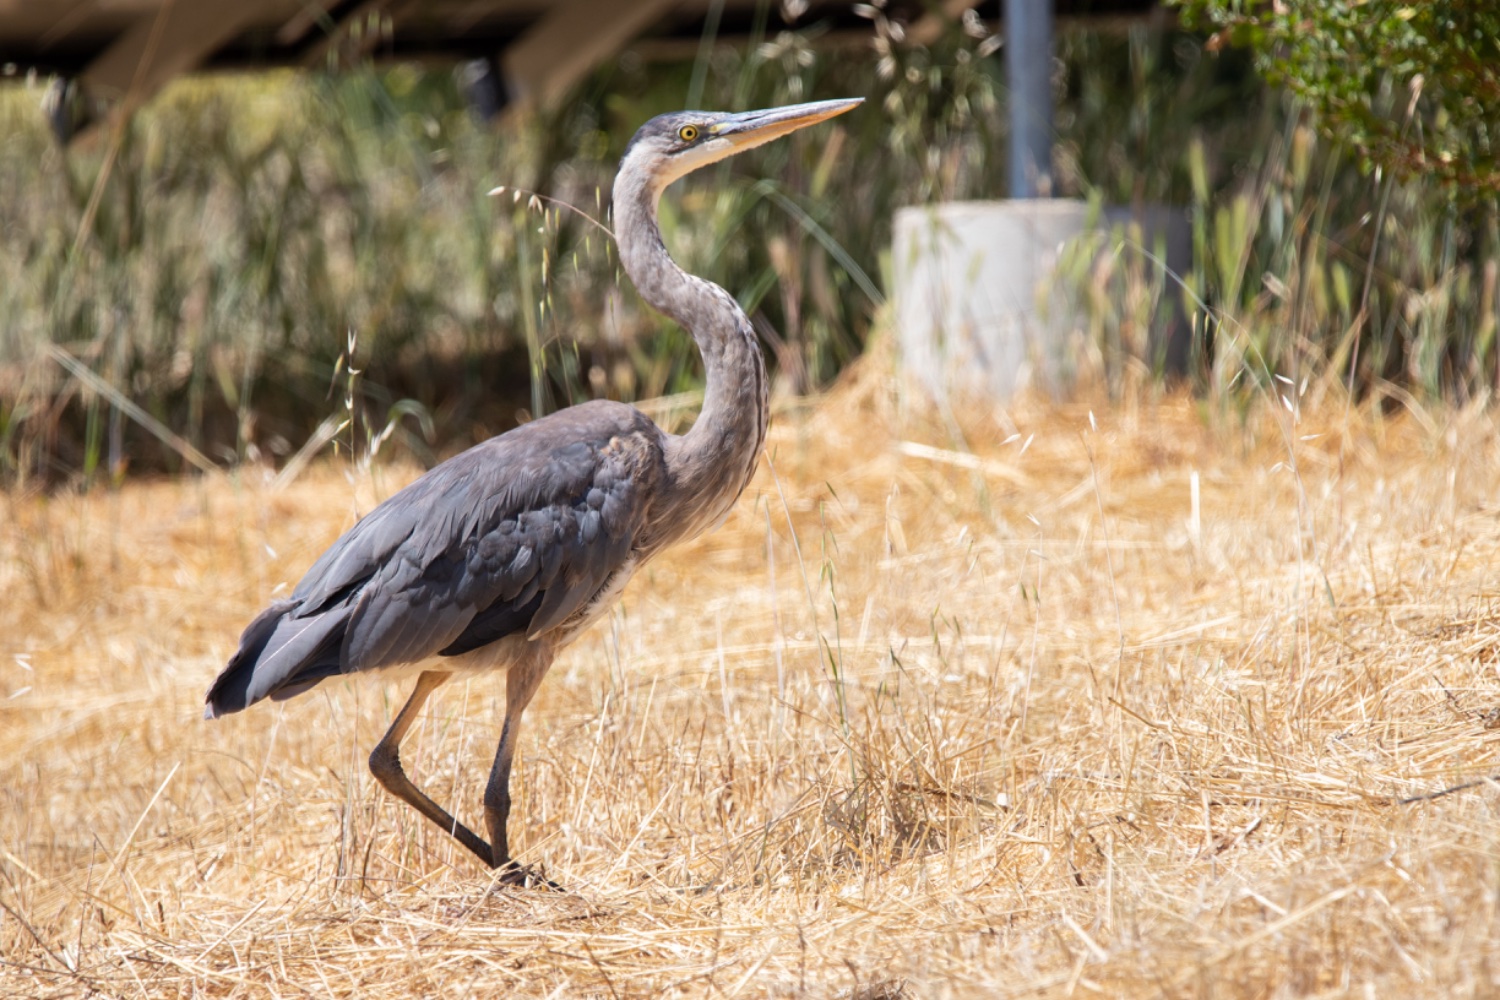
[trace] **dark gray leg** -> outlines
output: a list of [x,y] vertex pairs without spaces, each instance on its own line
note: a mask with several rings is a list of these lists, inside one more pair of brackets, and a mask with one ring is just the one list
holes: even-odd
[[430,693],[452,675],[442,671],[425,671],[420,674],[414,691],[370,756],[369,765],[374,776],[391,793],[404,801],[455,838],[487,865],[491,862],[492,852],[490,846],[416,787],[405,774],[399,758],[399,745]]
[[509,779],[522,715],[551,665],[551,656],[512,666],[507,673],[507,695],[505,719],[496,755],[484,796],[485,814],[492,845],[491,867],[507,869],[504,882],[523,885],[536,879],[514,863],[508,851],[507,825],[510,808]]

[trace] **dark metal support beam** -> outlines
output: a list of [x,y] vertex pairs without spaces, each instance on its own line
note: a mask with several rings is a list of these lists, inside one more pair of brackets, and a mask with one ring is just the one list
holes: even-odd
[[1010,111],[1009,172],[1011,198],[1047,197],[1051,195],[1052,101],[1051,82],[1053,5],[1051,0],[1005,0],[1005,27],[1004,50]]

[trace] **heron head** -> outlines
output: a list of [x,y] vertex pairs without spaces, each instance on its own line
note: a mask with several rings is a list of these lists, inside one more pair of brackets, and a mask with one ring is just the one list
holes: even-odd
[[660,115],[641,126],[627,147],[619,169],[622,176],[639,171],[655,194],[690,172],[850,110],[863,102],[863,98],[821,101],[739,113],[685,111]]

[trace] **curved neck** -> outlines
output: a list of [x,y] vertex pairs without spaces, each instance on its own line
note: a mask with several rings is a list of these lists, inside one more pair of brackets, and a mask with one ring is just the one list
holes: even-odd
[[718,285],[686,273],[669,257],[655,217],[661,189],[628,154],[617,176],[613,198],[616,241],[624,269],[644,301],[677,322],[692,335],[705,365],[705,394],[701,412],[686,436],[668,436],[668,471],[685,506],[679,538],[717,523],[737,498],[752,474],[765,438],[768,418],[768,382],[762,354],[747,316],[730,295]]

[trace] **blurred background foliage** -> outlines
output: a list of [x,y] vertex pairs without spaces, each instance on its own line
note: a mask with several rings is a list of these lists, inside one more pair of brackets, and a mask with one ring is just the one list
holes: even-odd
[[[640,304],[592,216],[605,224],[613,167],[634,129],[653,114],[686,106],[746,108],[837,96],[866,95],[866,109],[692,177],[663,202],[663,232],[682,265],[727,287],[753,317],[784,389],[813,392],[863,352],[880,323],[893,209],[932,200],[999,196],[1005,189],[1005,97],[997,41],[976,18],[955,22],[931,45],[914,44],[873,5],[867,41],[826,45],[816,25],[738,49],[705,42],[697,61],[649,64],[627,51],[547,115],[495,126],[469,114],[454,70],[396,66],[332,75],[277,73],[178,81],[119,131],[61,151],[38,110],[41,82],[0,87],[0,474],[12,481],[89,482],[134,471],[181,470],[188,446],[221,463],[288,455],[333,419],[350,422],[339,438],[363,451],[387,438],[427,461],[555,407],[600,395],[631,401],[694,390],[700,371],[688,337]],[[1193,220],[1195,266],[1170,276],[1127,231],[1075,268],[1086,370],[1118,390],[1129,381],[1164,384],[1146,335],[1168,309],[1193,316],[1192,386],[1212,399],[1242,403],[1275,386],[1474,398],[1500,384],[1495,335],[1497,232],[1494,199],[1466,201],[1423,175],[1370,177],[1354,154],[1320,134],[1315,110],[1302,95],[1262,84],[1248,53],[1206,50],[1204,35],[1181,31],[1170,18],[1131,26],[1066,24],[1059,28],[1054,193],[1106,204],[1186,206]]]
[[1500,192],[1500,5],[1482,0],[1176,0],[1188,26],[1215,31],[1208,46],[1215,50],[1228,43],[1249,50],[1270,82],[1287,87],[1313,108],[1325,130],[1352,145],[1366,163],[1409,176],[1428,173],[1450,186],[1458,197]]

